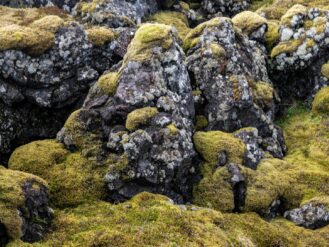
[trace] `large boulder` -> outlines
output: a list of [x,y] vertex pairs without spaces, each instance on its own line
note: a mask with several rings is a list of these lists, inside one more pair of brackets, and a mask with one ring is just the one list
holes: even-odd
[[275,157],[282,158],[286,150],[281,129],[274,124],[275,106],[275,92],[267,74],[265,53],[256,41],[251,41],[237,29],[233,25],[231,20],[227,18],[215,18],[198,26],[189,33],[184,42],[184,47],[187,52],[187,62],[189,71],[192,78],[196,107],[196,114],[203,116],[208,120],[204,130],[220,130],[228,132],[232,132],[245,127],[256,127],[260,137],[262,137],[261,147]]
[[80,106],[89,88],[103,72],[119,61],[126,51],[130,38],[134,34],[133,30],[125,32],[121,30],[116,31],[99,27],[91,27],[87,29],[72,21],[70,17],[61,11],[53,8],[37,9],[26,9],[22,10],[0,7],[0,103],[1,107],[0,114],[0,119],[7,119],[0,123],[0,160],[5,163],[11,151],[16,147],[34,139],[54,137],[72,111]]
[[0,245],[3,246],[8,239],[21,239],[27,242],[34,242],[40,240],[47,231],[51,222],[53,212],[49,207],[47,186],[45,181],[33,175],[21,172],[10,170],[0,166],[0,236]]

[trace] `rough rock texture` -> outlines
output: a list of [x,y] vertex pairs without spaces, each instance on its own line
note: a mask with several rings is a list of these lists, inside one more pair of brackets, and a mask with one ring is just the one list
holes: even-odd
[[68,11],[72,10],[72,9],[79,0],[0,0],[0,5],[19,8],[32,7],[43,7],[56,6],[65,10]]
[[52,217],[52,211],[48,205],[48,193],[45,181],[33,175],[16,171],[8,170],[0,165],[0,209],[1,235],[4,237],[0,239],[5,242],[9,238],[15,239],[19,238],[27,242],[32,242],[39,241],[48,230]]
[[225,16],[232,16],[246,9],[249,5],[251,1],[249,0],[204,0],[201,2],[203,10],[210,16],[218,15],[218,13],[220,13]]
[[[123,57],[134,30],[118,30],[116,41],[114,33],[108,29],[90,28],[85,31],[83,27],[60,16],[48,15],[49,9],[45,9],[41,16],[35,13],[36,9],[20,11],[17,18],[8,22],[5,15],[0,18],[1,27],[0,32],[1,43],[4,47],[0,53],[0,119],[7,119],[0,122],[0,161],[5,162],[13,148],[35,139],[54,137],[58,131],[63,125],[68,115],[81,104],[90,86],[97,81],[99,74],[108,69]],[[18,10],[1,7],[0,11],[8,15],[17,14]],[[7,40],[10,34],[11,39],[22,33],[25,32],[22,39],[15,45],[14,40]],[[27,19],[35,16],[35,20],[26,26]],[[12,31],[13,23],[17,26]],[[46,40],[49,35],[50,39]],[[4,42],[8,42],[9,46]]]
[[[193,145],[191,140],[193,128],[192,121],[194,114],[194,108],[191,88],[187,70],[183,61],[184,55],[177,43],[172,29],[168,26],[157,24],[146,24],[139,29],[129,48],[122,65],[118,72],[112,72],[103,76],[91,90],[83,106],[70,122],[75,124],[67,123],[58,136],[68,149],[78,149],[86,156],[92,149],[100,163],[115,159],[121,161],[116,164],[111,164],[112,171],[106,175],[106,181],[109,192],[108,199],[121,201],[129,198],[142,191],[156,192],[167,195],[178,202],[183,202],[190,193],[191,187],[190,179],[195,171],[192,164],[194,153]],[[94,146],[89,140],[99,140]],[[79,129],[73,126],[81,126]]]
[[131,27],[141,23],[142,19],[147,16],[154,13],[158,8],[158,4],[156,0],[140,0],[136,1],[122,0],[94,0],[90,2],[85,2],[83,1],[78,4],[77,5],[74,12],[75,16],[81,20],[81,22],[86,23],[99,24],[114,28],[121,27]]
[[323,206],[318,206],[310,204],[306,204],[308,205],[304,205],[300,208],[294,209],[290,211],[286,211],[284,215],[285,218],[294,222],[296,225],[306,227],[304,228],[316,229],[325,226],[329,224],[329,211]]
[[329,12],[318,8],[307,8],[302,5],[294,5],[281,17],[279,29],[279,43],[271,50],[271,57],[272,77],[276,85],[280,89],[279,92],[284,104],[290,104],[293,99],[303,100],[307,99],[310,103],[316,92],[323,86],[328,84],[327,79],[321,75],[321,71],[323,64],[327,63],[329,56],[326,46],[329,44]]
[[254,127],[258,129],[259,134],[263,139],[260,145],[266,151],[270,152],[273,156],[282,158],[286,150],[281,130],[273,123],[274,117],[274,91],[267,74],[265,57],[263,52],[256,44],[256,42],[249,40],[233,27],[231,20],[226,18],[216,18],[201,24],[191,31],[187,36],[184,42],[184,46],[187,51],[187,61],[189,70],[193,80],[193,85],[195,92],[199,92],[195,98],[196,104],[196,111],[198,115],[204,115],[208,121],[208,126],[204,129],[209,130],[223,130],[229,132],[237,130],[244,127]]

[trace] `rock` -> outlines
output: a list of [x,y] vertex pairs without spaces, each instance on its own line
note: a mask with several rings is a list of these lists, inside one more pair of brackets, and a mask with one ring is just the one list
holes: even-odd
[[219,13],[220,13],[225,16],[232,16],[248,8],[249,5],[251,1],[249,0],[204,0],[201,2],[203,11],[205,11],[209,16],[213,16]]
[[266,66],[266,61],[265,54],[261,47],[254,41],[250,40],[233,27],[231,20],[227,18],[215,18],[198,26],[189,33],[184,41],[184,47],[187,52],[187,61],[188,67],[192,81],[193,89],[200,92],[196,101],[196,114],[205,116],[208,121],[208,126],[204,129],[209,130],[220,130],[228,132],[232,132],[245,127],[254,127],[258,129],[259,136],[264,140],[259,144],[263,150],[269,152],[275,157],[282,158],[286,150],[282,134],[280,128],[273,123],[275,110],[274,105],[274,90],[268,77]]
[[83,106],[67,123],[58,135],[58,139],[63,142],[69,150],[77,150],[85,156],[92,156],[101,164],[110,164],[110,170],[105,177],[108,190],[108,199],[112,201],[122,201],[130,198],[139,192],[146,191],[160,193],[168,196],[178,203],[189,199],[191,193],[192,181],[196,168],[192,161],[195,154],[192,141],[194,110],[192,91],[182,49],[178,45],[174,30],[168,26],[160,24],[144,24],[137,32],[130,45],[121,67],[117,71],[103,76],[91,90]]
[[0,233],[5,237],[0,239],[5,242],[7,238],[16,239],[21,239],[27,242],[33,242],[41,240],[44,234],[47,232],[51,222],[53,211],[49,208],[48,199],[48,193],[45,181],[33,175],[21,172],[8,170],[0,165],[0,189],[2,192],[0,195]]
[[158,5],[157,0],[140,0],[136,1],[120,0],[102,0],[100,1],[94,0],[90,2],[85,2],[83,1],[76,5],[75,9],[73,13],[83,23],[89,23],[96,24],[105,25],[112,28],[123,27],[133,27],[137,24],[140,24],[143,18],[151,14],[155,13],[158,9]]
[[[135,31],[129,29],[128,32],[121,30],[116,33],[110,29],[91,27],[86,30],[80,25],[71,21],[69,17],[61,12],[55,12],[49,8],[18,10],[0,6],[0,12],[4,14],[0,18],[0,68],[0,119],[7,119],[0,123],[0,161],[6,163],[9,155],[14,148],[35,139],[55,137],[70,113],[80,106],[90,86],[97,81],[99,75],[116,63],[123,57],[131,37]],[[21,39],[15,40],[16,35],[23,35]],[[30,17],[30,23],[25,20]],[[22,24],[17,26],[16,22]]]
[[323,206],[318,206],[310,204],[306,204],[299,208],[294,209],[289,211],[284,212],[284,217],[293,222],[297,225],[300,226],[311,229],[315,229],[320,228],[324,226],[329,225],[329,211]]
[[43,7],[56,6],[66,11],[71,11],[75,4],[79,2],[79,0],[0,0],[0,5],[1,5],[18,8],[37,7]]

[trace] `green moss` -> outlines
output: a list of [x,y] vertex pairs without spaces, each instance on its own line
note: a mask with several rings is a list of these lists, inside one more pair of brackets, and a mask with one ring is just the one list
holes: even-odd
[[175,135],[179,133],[179,129],[173,124],[168,125],[166,128],[170,131],[168,132],[172,135]]
[[323,64],[321,70],[321,72],[322,76],[327,77],[325,78],[329,79],[329,63],[325,63],[327,64]]
[[147,124],[154,116],[158,114],[158,111],[156,107],[143,107],[145,108],[138,109],[128,114],[126,122],[126,128],[131,131],[132,131],[136,130],[139,126]]
[[266,47],[268,51],[271,51],[274,46],[278,43],[280,38],[279,27],[280,27],[278,22],[274,21],[268,21],[267,24],[268,24],[268,28],[265,34],[265,37]]
[[173,34],[171,27],[163,24],[154,24],[146,23],[141,26],[137,31],[134,38],[129,45],[128,50],[124,58],[124,65],[128,61],[143,61],[148,59],[152,56],[154,47],[161,47],[165,50],[170,48],[174,41]]
[[53,46],[55,32],[61,27],[65,25],[65,21],[70,19],[60,12],[52,11],[45,9],[28,9],[20,10],[3,7],[0,7],[0,51],[12,49],[26,50],[29,53],[33,55],[40,55]]
[[102,46],[106,43],[111,41],[115,38],[115,34],[114,33],[111,29],[103,27],[93,27],[86,30],[88,37],[88,38],[94,46]]
[[243,11],[232,18],[232,20],[233,24],[242,30],[242,32],[248,35],[249,35],[263,25],[267,25],[267,20],[256,13],[249,11]]
[[328,87],[323,87],[316,95],[313,102],[312,107],[312,111],[316,113],[320,113],[329,115],[329,87],[327,86]]
[[270,83],[263,82],[259,81],[261,82],[254,83],[252,89],[253,99],[256,104],[263,108],[266,107],[270,107],[273,103],[274,94],[274,90]]
[[20,239],[22,236],[22,218],[20,217],[18,209],[23,209],[25,201],[24,193],[21,187],[27,182],[32,183],[32,187],[34,191],[40,190],[40,186],[46,186],[46,182],[43,180],[33,175],[21,172],[10,170],[0,166],[0,221],[6,228],[8,234],[10,238],[16,239]]
[[217,58],[222,58],[226,56],[226,52],[224,48],[220,46],[216,43],[212,43],[210,44],[210,48],[211,50],[213,55]]
[[112,73],[108,73],[100,77],[98,81],[98,86],[105,94],[110,95],[114,95],[116,91],[118,85],[118,81],[119,73],[115,72],[110,72]]
[[50,198],[52,203],[59,207],[78,205],[83,202],[94,200],[102,198],[104,191],[104,184],[103,179],[109,167],[93,163],[84,157],[79,153],[69,153],[63,146],[63,145],[53,140],[46,140],[42,141],[38,141],[19,147],[12,155],[9,162],[9,167],[12,169],[32,173],[39,176],[49,182]]
[[152,16],[150,20],[159,23],[167,25],[174,26],[177,30],[180,38],[182,41],[190,30],[189,26],[188,25],[188,21],[185,15],[185,14],[179,12],[169,11],[161,11]]
[[271,57],[273,58],[283,53],[291,53],[295,52],[302,43],[303,41],[300,39],[292,39],[294,40],[284,41],[286,42],[281,42],[276,46],[272,49],[271,53]]
[[197,115],[196,118],[196,122],[195,126],[196,130],[201,131],[199,130],[203,130],[206,126],[207,127],[209,123],[207,118],[205,116],[201,115]]
[[289,9],[288,10],[281,18],[281,25],[286,25],[290,26],[292,17],[298,14],[303,15],[307,15],[307,7],[304,6],[300,4],[296,4]]

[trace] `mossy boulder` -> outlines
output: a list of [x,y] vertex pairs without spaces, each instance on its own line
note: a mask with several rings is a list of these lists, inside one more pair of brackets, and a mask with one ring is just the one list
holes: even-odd
[[6,229],[3,229],[8,238],[13,239],[22,239],[23,241],[32,242],[40,240],[48,229],[52,218],[52,211],[48,206],[48,198],[47,183],[40,178],[31,174],[10,170],[0,166],[0,224]]
[[328,115],[329,113],[329,87],[323,87],[316,95],[313,102],[312,107],[312,109],[314,112]]
[[234,25],[242,30],[242,32],[248,35],[260,28],[260,27],[264,25],[267,26],[267,20],[263,17],[254,12],[248,11],[244,11],[236,15],[232,18],[232,21]]

